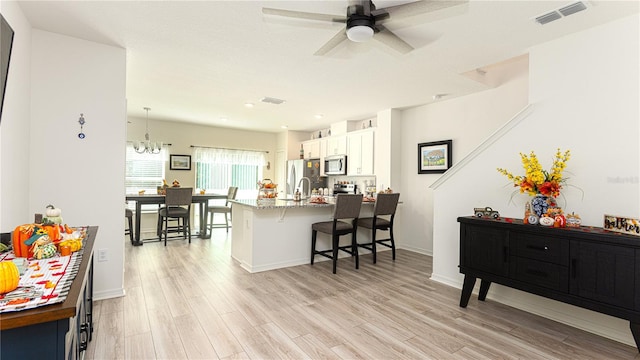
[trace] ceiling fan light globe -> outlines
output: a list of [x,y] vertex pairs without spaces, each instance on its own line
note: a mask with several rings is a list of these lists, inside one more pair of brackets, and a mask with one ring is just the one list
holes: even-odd
[[369,26],[361,25],[353,26],[347,29],[346,31],[348,39],[354,42],[366,42],[372,38],[374,34],[374,30]]

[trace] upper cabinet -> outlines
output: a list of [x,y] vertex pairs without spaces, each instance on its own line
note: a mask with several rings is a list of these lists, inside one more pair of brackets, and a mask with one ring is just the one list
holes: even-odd
[[316,139],[312,140],[304,141],[302,144],[304,152],[304,158],[306,159],[317,158],[321,158],[321,139]]
[[347,163],[348,161],[347,168],[348,175],[374,175],[374,129],[352,132],[347,135],[348,142]]
[[347,154],[347,136],[341,135],[336,136],[326,137],[326,151],[325,156],[338,155],[342,155]]

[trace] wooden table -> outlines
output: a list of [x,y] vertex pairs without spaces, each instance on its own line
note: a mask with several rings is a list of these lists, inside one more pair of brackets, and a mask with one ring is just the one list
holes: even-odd
[[[141,207],[142,205],[155,204],[165,204],[165,196],[155,194],[145,195],[129,194],[125,196],[127,201],[135,201],[136,203],[134,235],[134,246],[139,246],[144,244],[140,239]],[[199,208],[200,223],[199,225],[200,233],[199,238],[210,238],[210,234],[207,234],[208,210],[208,200],[227,199],[227,194],[194,194],[192,197],[192,203],[198,204]]]

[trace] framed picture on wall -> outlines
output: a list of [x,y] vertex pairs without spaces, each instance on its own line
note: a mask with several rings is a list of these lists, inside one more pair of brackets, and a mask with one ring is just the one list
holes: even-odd
[[435,173],[443,173],[452,166],[452,140],[444,140],[446,141],[441,141],[422,143],[418,143],[418,174]]
[[171,156],[170,154],[170,169],[173,170],[191,170],[191,156],[189,155],[176,155],[172,154]]

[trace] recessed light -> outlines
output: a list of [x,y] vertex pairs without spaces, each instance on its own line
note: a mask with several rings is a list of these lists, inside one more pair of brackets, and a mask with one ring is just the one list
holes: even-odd
[[321,119],[323,118],[323,114],[316,114],[315,117],[317,119]]
[[280,127],[283,129],[287,129],[289,127],[286,125],[281,125]]
[[224,122],[228,121],[228,118],[224,117],[221,117],[220,120]]
[[256,105],[252,104],[254,103],[248,102],[243,105],[248,108],[252,108]]

